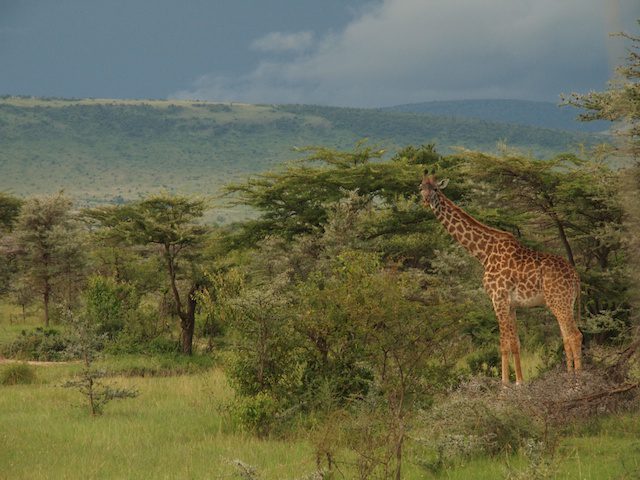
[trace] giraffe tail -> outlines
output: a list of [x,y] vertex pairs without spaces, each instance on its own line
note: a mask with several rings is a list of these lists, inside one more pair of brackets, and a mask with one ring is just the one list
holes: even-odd
[[583,335],[578,326],[580,322],[582,312],[581,291],[581,284],[579,275],[576,280],[577,293],[576,296],[576,316],[574,324],[574,328],[576,331],[576,336],[572,345],[573,355],[573,365],[576,372],[582,369],[582,349]]

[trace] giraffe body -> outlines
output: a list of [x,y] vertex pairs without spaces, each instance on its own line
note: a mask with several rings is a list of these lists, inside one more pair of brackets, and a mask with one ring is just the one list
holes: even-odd
[[579,297],[580,283],[578,274],[568,261],[559,256],[530,249],[520,244],[512,234],[486,226],[472,217],[454,204],[441,192],[441,187],[432,176],[425,176],[421,185],[421,192],[425,205],[430,206],[436,216],[446,229],[467,251],[481,262],[484,268],[483,285],[492,302],[499,326],[503,384],[509,383],[509,354],[513,356],[517,383],[523,382],[520,361],[520,346],[517,333],[515,309],[521,307],[547,306],[558,320],[565,350],[567,369],[571,371],[581,370],[581,356],[582,334],[577,328],[574,316],[574,304]]

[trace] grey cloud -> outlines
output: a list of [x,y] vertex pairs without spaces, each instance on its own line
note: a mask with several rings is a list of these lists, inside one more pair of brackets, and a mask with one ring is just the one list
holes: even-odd
[[250,47],[254,50],[265,52],[281,53],[282,52],[302,52],[307,50],[313,45],[313,33],[309,31],[303,31],[294,33],[272,32],[264,36],[253,41]]
[[[561,92],[602,87],[610,74],[611,40],[608,35],[613,26],[630,27],[622,22],[640,16],[640,7],[635,0],[602,1],[598,0],[455,0],[386,0],[350,23],[340,32],[322,37],[311,53],[301,53],[290,60],[274,62],[262,61],[252,72],[233,78],[211,74],[201,77],[189,89],[175,93],[175,97],[258,103],[314,103],[357,106],[378,106],[438,99],[465,98],[512,98],[554,100]],[[253,43],[263,45],[263,51],[272,51],[290,44],[284,38],[266,36]]]

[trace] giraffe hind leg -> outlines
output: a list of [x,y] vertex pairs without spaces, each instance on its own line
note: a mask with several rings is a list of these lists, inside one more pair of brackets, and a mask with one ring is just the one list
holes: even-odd
[[543,289],[545,302],[556,318],[558,322],[562,336],[566,357],[567,369],[569,372],[581,370],[582,365],[581,360],[582,334],[576,325],[576,321],[574,317],[574,304],[579,296],[579,285],[575,280],[566,277],[562,278],[548,274],[543,281]]
[[581,370],[581,358],[582,334],[575,324],[572,308],[551,308],[559,324],[566,356],[567,371],[569,372]]

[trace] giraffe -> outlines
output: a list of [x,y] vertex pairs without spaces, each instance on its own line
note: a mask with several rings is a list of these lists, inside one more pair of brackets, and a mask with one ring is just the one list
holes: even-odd
[[481,223],[456,205],[441,192],[449,181],[437,182],[435,177],[425,172],[420,188],[423,204],[430,207],[449,234],[484,266],[483,286],[491,300],[499,326],[502,385],[509,385],[509,354],[513,356],[517,386],[523,382],[520,360],[520,345],[517,333],[515,309],[519,307],[547,306],[557,319],[563,339],[567,371],[572,372],[581,370],[581,355],[582,335],[574,320],[574,301],[579,303],[580,281],[577,272],[563,257],[530,249],[519,243],[511,233],[489,227]]

